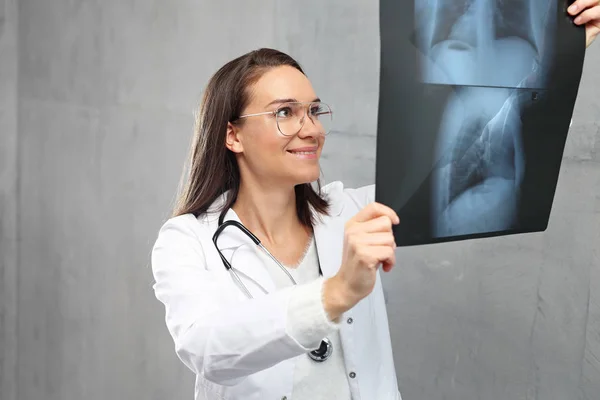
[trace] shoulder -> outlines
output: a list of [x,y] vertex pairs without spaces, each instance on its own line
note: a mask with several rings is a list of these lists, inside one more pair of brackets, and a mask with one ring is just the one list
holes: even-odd
[[353,211],[357,211],[363,208],[367,205],[375,201],[375,185],[373,184],[355,188],[346,187],[342,181],[335,181],[325,185],[321,188],[321,192],[329,201],[333,212],[349,208]]
[[164,221],[160,227],[159,232],[159,236],[168,232],[177,231],[188,234],[195,234],[196,229],[199,221],[193,214],[189,213],[168,218],[168,219]]
[[154,253],[160,250],[180,248],[184,246],[189,249],[196,249],[197,252],[201,252],[201,248],[202,238],[206,237],[205,227],[201,219],[195,218],[197,217],[190,213],[169,218],[163,222],[159,229],[153,248]]

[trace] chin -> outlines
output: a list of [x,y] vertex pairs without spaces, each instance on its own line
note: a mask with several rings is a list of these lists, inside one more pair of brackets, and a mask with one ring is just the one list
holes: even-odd
[[319,179],[320,175],[320,170],[321,169],[317,168],[314,170],[300,171],[296,171],[293,178],[295,185],[310,183],[316,182]]

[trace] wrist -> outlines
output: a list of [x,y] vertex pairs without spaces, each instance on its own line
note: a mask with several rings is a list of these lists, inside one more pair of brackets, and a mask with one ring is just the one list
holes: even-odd
[[325,311],[330,320],[337,322],[340,316],[351,308],[354,304],[350,299],[346,291],[343,284],[336,275],[325,280],[323,284],[323,302]]

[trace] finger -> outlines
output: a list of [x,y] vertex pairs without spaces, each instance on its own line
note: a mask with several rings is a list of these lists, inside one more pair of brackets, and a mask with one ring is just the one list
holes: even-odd
[[599,4],[598,0],[576,0],[574,3],[569,6],[567,10],[569,14],[574,15],[576,15],[582,11],[599,5]]
[[388,261],[385,261],[381,263],[381,268],[385,271],[383,272],[388,272],[392,270],[394,267],[396,263],[396,258],[395,253],[393,250],[392,253],[393,257]]
[[362,209],[351,219],[354,221],[359,222],[363,222],[385,215],[389,217],[394,224],[400,223],[399,218],[394,210],[387,206],[377,202],[373,202]]
[[381,267],[382,266],[386,266],[386,268],[390,269],[394,266],[396,261],[395,252],[388,247],[386,248],[385,248],[388,255],[388,256],[383,259],[380,260]]
[[597,7],[590,8],[584,11],[574,19],[574,23],[578,25],[582,25],[595,20],[600,20],[600,5],[595,6]]
[[388,216],[382,216],[375,219],[372,219],[368,221],[359,223],[356,228],[358,230],[365,233],[386,232],[391,232],[393,223]]
[[370,233],[363,235],[360,241],[361,245],[374,246],[389,246],[395,248],[395,240],[393,234],[389,233],[379,232]]
[[393,268],[395,264],[386,263],[382,263],[382,267],[381,267],[384,271],[385,272],[390,272]]
[[368,265],[376,267],[380,264],[389,264],[393,265],[395,262],[395,253],[393,249],[389,246],[371,246],[366,249],[363,249],[364,255]]

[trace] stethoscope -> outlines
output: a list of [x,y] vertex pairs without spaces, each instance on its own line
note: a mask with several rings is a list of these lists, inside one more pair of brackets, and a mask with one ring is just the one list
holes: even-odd
[[[224,256],[218,247],[217,242],[219,236],[224,229],[229,226],[237,227],[253,241],[288,277],[294,285],[298,284],[282,264],[269,252],[267,248],[263,246],[260,240],[240,222],[233,220],[223,221],[225,212],[219,216],[219,225],[212,238],[214,244],[225,267],[231,274],[233,279],[249,298],[254,298],[251,294],[240,278],[235,270]],[[307,354],[311,359],[317,362],[323,362],[329,358],[333,350],[331,342],[328,338],[324,338],[321,342],[320,347],[316,350],[311,351]],[[322,275],[322,272],[319,264],[319,274]]]

